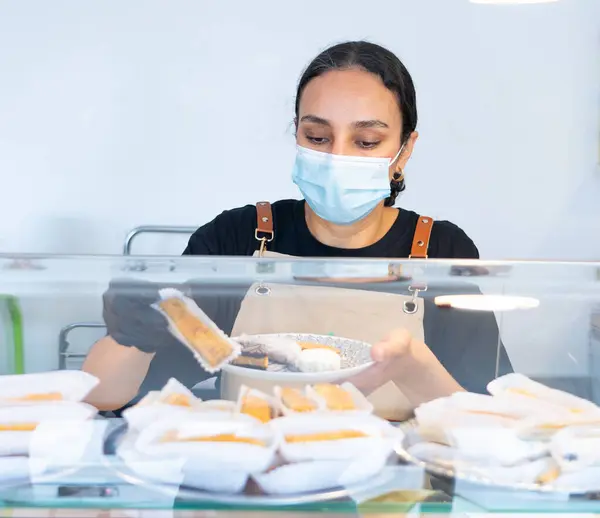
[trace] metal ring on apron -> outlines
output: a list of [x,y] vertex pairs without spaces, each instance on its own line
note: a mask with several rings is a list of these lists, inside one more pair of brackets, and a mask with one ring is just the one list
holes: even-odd
[[271,292],[271,289],[267,286],[261,283],[255,288],[255,293],[260,296],[269,296]]
[[412,297],[410,301],[405,301],[403,304],[403,311],[405,314],[412,315],[417,313],[419,308],[418,305],[418,299],[419,293],[427,291],[427,285],[422,285],[412,286],[412,285],[408,287],[408,292],[412,293]]

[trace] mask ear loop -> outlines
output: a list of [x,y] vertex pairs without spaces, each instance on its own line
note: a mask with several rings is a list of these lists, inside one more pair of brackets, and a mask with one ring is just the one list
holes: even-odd
[[406,144],[403,144],[395,156],[391,159],[389,164],[390,166],[390,167],[398,160],[401,155],[401,154],[405,148]]

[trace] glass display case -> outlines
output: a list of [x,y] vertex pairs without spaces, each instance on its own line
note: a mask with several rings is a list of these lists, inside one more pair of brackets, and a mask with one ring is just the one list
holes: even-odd
[[205,510],[239,513],[256,511],[380,514],[412,511],[507,511],[600,512],[600,263],[575,263],[202,257],[0,257],[0,322],[2,326],[0,393],[0,503],[10,515],[59,515],[75,508],[84,515],[140,509],[192,514]]

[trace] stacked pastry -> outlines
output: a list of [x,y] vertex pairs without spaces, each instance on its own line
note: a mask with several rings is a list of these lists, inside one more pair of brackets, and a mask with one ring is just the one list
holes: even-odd
[[458,476],[475,477],[492,483],[512,486],[521,485],[565,492],[600,490],[600,407],[584,399],[545,386],[519,374],[510,374],[492,381],[488,386],[489,395],[459,393],[424,404],[416,410],[417,429],[413,443],[407,452],[426,463],[453,470]]
[[241,354],[231,362],[233,365],[261,370],[301,372],[309,373],[314,372],[336,371],[342,369],[342,358],[339,350],[331,345],[299,341],[283,336],[268,336],[256,337],[243,335],[236,340],[241,345]]
[[[81,402],[99,381],[94,376],[78,371],[56,371],[48,373],[0,376],[0,477],[3,481],[29,479],[32,475],[42,473],[54,466],[68,462],[67,458],[76,454],[74,445],[68,437],[73,436],[82,437],[83,423],[94,417],[97,410]],[[63,447],[66,442],[70,444],[69,453]]]
[[124,414],[130,428],[116,451],[128,467],[144,478],[170,485],[182,485],[220,493],[237,493],[254,484],[268,494],[286,494],[313,491],[352,484],[372,477],[382,470],[402,433],[385,421],[371,415],[371,407],[359,391],[350,384],[337,385],[322,384],[299,389],[277,387],[272,395],[242,386],[237,402],[199,400],[175,380],[171,380],[160,393],[152,394]]

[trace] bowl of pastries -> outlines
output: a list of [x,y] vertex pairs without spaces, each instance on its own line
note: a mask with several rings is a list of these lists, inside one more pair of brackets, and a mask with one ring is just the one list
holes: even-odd
[[277,384],[301,389],[308,384],[337,382],[344,379],[348,379],[372,365],[370,343],[335,336],[292,333],[253,335],[244,335],[237,337],[229,337],[202,311],[192,299],[175,289],[167,288],[159,292],[160,300],[152,306],[166,318],[171,333],[192,352],[204,370],[210,373],[221,371],[221,397],[228,400],[235,400],[243,385],[271,393]]

